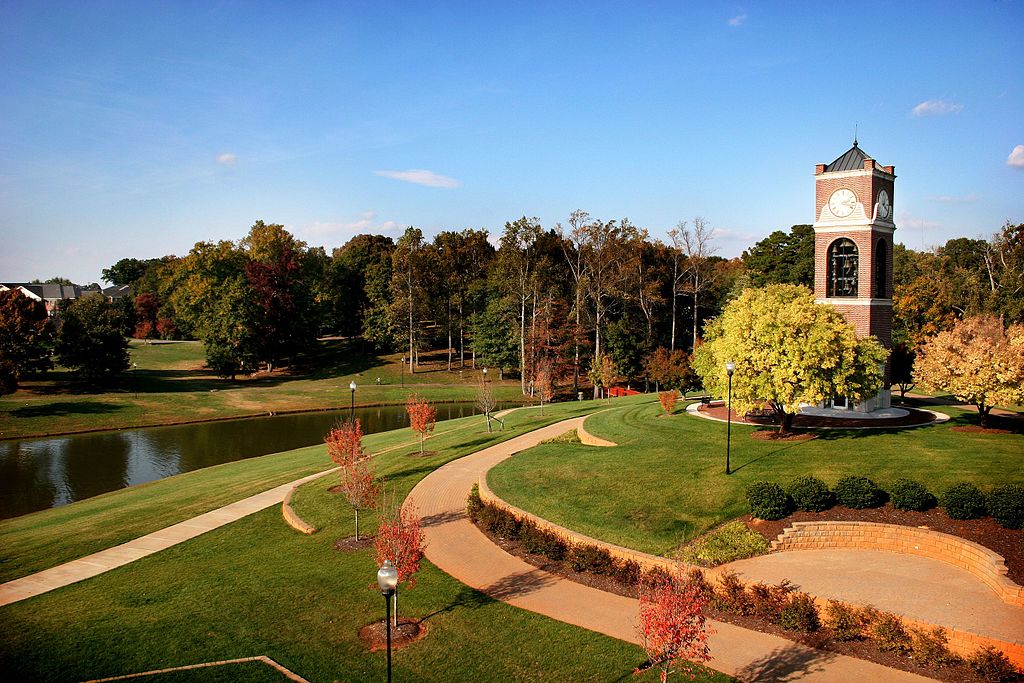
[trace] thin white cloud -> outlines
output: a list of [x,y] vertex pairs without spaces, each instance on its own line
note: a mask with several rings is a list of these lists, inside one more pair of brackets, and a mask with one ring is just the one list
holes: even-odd
[[729,26],[733,27],[737,27],[741,25],[745,22],[748,17],[747,13],[743,13],[732,17],[727,22]]
[[973,203],[978,201],[978,196],[972,193],[972,194],[961,196],[947,195],[943,195],[928,197],[929,201],[941,203]]
[[315,222],[301,229],[302,234],[313,236],[323,236],[339,234],[353,235],[360,234],[386,234],[397,235],[402,231],[402,225],[393,220],[379,221],[377,212],[371,210],[362,212],[356,220],[350,221],[328,222]]
[[964,107],[958,103],[949,102],[942,100],[928,100],[922,102],[915,106],[911,112],[913,116],[918,117],[952,114],[956,114],[962,111]]
[[917,230],[923,230],[939,228],[942,224],[938,222],[916,217],[908,213],[902,213],[897,222],[898,227],[902,229]]
[[216,163],[225,166],[234,166],[237,161],[237,156],[233,153],[229,152],[225,152],[216,156],[215,159]]
[[402,171],[379,170],[374,172],[374,174],[380,176],[402,181],[431,187],[450,188],[458,188],[461,184],[458,180],[432,172],[433,171],[418,169]]
[[1024,168],[1024,145],[1016,145],[1006,160],[1007,165],[1017,168]]

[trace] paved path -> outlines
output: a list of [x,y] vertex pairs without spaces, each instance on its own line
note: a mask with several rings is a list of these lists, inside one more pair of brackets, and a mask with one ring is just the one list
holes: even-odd
[[749,580],[773,583],[787,579],[815,596],[874,606],[910,618],[959,629],[1009,642],[1020,642],[1024,636],[1024,609],[1003,602],[995,593],[967,571],[937,560],[885,551],[854,549],[827,549],[774,553],[731,563],[729,567]]
[[[178,544],[282,502],[289,491],[297,486],[335,471],[333,468],[298,479],[105,550],[0,585],[0,607],[93,577]],[[410,441],[373,453],[374,457],[418,443]],[[434,436],[465,429],[470,425],[462,425],[438,432]],[[495,418],[502,418],[515,409],[507,409],[494,414]]]
[[100,574],[185,541],[281,502],[293,485],[311,480],[333,470],[328,470],[285,484],[113,547],[73,561],[0,585],[0,606],[32,597]]
[[[473,484],[490,468],[515,453],[581,425],[584,418],[576,418],[545,427],[452,462],[427,475],[412,491],[406,503],[415,505],[421,515],[427,543],[426,554],[429,560],[459,581],[509,604],[630,642],[638,642],[635,621],[638,609],[637,601],[584,586],[540,570],[498,548],[466,518],[465,501]],[[711,622],[716,632],[709,640],[712,657],[709,666],[744,680],[773,681],[805,680],[812,681],[924,681],[928,679],[858,659],[817,651],[778,637],[718,622]]]

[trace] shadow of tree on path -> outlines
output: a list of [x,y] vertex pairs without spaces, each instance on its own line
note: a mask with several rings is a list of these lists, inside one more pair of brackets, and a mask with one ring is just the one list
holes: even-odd
[[484,588],[483,592],[495,599],[504,601],[529,594],[556,582],[559,578],[541,570],[531,570],[506,576]]
[[784,682],[799,680],[806,676],[825,671],[825,666],[836,659],[835,654],[797,646],[783,646],[751,662],[736,674],[736,678],[740,680]]
[[438,526],[459,520],[468,518],[466,514],[462,509],[458,511],[449,511],[426,516],[420,519],[421,526],[425,527]]

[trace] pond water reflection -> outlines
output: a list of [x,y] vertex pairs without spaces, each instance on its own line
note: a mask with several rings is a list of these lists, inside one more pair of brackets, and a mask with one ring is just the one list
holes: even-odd
[[[349,410],[339,410],[107,432],[81,434],[49,438],[0,441],[0,518],[8,518],[68,503],[122,488],[217,464],[321,443],[325,434],[338,419],[348,417]],[[409,426],[404,405],[361,408],[354,410],[366,434]],[[439,420],[468,416],[478,412],[472,403],[436,404]]]

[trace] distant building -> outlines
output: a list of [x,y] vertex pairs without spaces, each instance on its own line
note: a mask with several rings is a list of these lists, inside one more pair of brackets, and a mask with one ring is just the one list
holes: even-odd
[[[887,349],[891,348],[893,272],[893,234],[895,230],[893,204],[895,174],[893,166],[882,166],[860,149],[855,139],[852,147],[829,164],[817,164],[815,171],[816,200],[815,245],[815,293],[817,302],[831,304],[845,316],[861,337],[874,335]],[[831,405],[865,412],[890,406],[890,391],[883,389],[878,395],[856,406],[850,405],[845,397],[834,397]],[[887,382],[888,363],[884,374]]]
[[74,300],[90,294],[105,294],[97,285],[80,286],[76,285],[44,284],[23,283],[0,283],[0,291],[5,291],[17,289],[30,298],[43,302],[49,316],[54,316],[61,301]]

